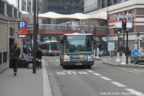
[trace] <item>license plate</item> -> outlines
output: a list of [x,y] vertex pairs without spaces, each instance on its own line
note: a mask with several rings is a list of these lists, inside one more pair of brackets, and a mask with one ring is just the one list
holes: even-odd
[[76,65],[82,65],[82,63],[76,63]]

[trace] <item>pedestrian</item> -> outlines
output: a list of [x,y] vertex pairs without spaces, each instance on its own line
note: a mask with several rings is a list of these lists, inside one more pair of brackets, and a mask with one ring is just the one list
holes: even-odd
[[14,43],[13,47],[12,56],[12,62],[13,66],[14,76],[18,75],[17,74],[17,70],[19,57],[20,53],[20,49],[17,45],[17,43]]
[[42,50],[41,52],[40,48],[38,48],[36,53],[37,63],[37,67],[40,68],[41,68],[41,64],[42,54]]

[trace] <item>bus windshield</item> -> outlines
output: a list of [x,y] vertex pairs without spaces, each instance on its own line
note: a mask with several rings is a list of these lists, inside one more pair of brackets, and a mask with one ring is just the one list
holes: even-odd
[[79,53],[84,52],[92,52],[93,50],[93,39],[91,35],[67,35],[66,37],[65,44],[65,48],[64,48],[66,53],[74,53],[81,52]]
[[50,43],[51,47],[51,50],[58,50],[59,49],[58,44],[58,42],[52,42]]

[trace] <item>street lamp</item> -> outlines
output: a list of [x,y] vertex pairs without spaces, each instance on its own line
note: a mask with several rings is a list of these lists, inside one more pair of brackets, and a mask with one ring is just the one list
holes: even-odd
[[36,53],[37,47],[36,49],[37,45],[37,38],[36,25],[37,27],[36,20],[36,0],[33,0],[33,36],[34,34],[33,42],[34,40],[33,47],[33,58],[34,56],[33,61],[33,72],[35,75],[36,71]]

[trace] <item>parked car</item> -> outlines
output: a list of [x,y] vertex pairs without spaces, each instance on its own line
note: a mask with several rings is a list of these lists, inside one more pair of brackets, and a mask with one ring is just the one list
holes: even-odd
[[28,65],[33,65],[33,57],[23,53],[21,55],[20,53],[19,60],[18,67],[23,68],[28,68],[30,66]]
[[99,56],[109,56],[110,55],[108,51],[106,50],[102,50],[99,52]]
[[[28,55],[24,53],[21,53],[19,57],[18,66],[18,68],[28,68],[33,65],[33,57]],[[11,60],[10,63],[10,67],[12,67],[13,66]]]
[[144,64],[144,53],[141,53],[137,56],[131,56],[131,63],[140,64]]

